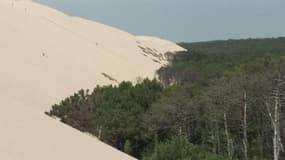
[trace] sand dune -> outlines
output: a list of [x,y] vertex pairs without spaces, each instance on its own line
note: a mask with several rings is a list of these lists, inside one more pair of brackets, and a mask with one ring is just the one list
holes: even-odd
[[[146,77],[153,78],[157,69],[167,63],[165,56],[166,51],[180,51],[184,49],[171,42],[152,37],[137,37],[126,32],[98,23],[76,17],[71,17],[55,10],[28,0],[0,0],[0,7],[0,88],[0,125],[1,129],[0,136],[0,159],[7,160],[40,160],[62,159],[75,160],[82,159],[86,160],[103,159],[126,160],[132,158],[110,147],[91,137],[48,117],[43,114],[54,103],[82,88],[92,88],[96,85],[115,84],[123,80],[135,81],[137,77]],[[107,74],[115,80],[106,77]]]

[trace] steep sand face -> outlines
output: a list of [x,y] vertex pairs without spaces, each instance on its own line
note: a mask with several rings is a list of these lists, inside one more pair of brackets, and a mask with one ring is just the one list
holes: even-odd
[[0,123],[1,129],[0,138],[1,142],[0,147],[0,159],[7,160],[82,160],[80,159],[88,160],[101,159],[128,160],[135,159],[118,151],[94,138],[82,133],[63,124],[57,121],[42,115],[25,105],[26,104],[19,103],[12,99],[1,96],[1,114]]
[[[0,159],[33,160],[43,160],[60,159],[77,160],[105,159],[124,160],[132,158],[106,145],[95,139],[44,115],[43,112],[49,109],[52,104],[57,102],[81,88],[92,88],[96,85],[115,84],[120,81],[127,80],[135,81],[137,77],[146,77],[153,78],[157,69],[167,63],[165,56],[165,51],[180,51],[184,49],[170,42],[150,37],[137,37],[123,31],[105,25],[75,17],[70,17],[53,9],[35,3],[28,0],[0,0],[0,76],[0,105],[1,109],[0,116]],[[109,80],[108,75],[116,80]]]

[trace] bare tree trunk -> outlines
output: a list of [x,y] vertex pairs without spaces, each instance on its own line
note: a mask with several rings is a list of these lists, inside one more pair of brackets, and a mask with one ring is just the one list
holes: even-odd
[[278,126],[279,116],[279,108],[278,110],[279,102],[279,89],[277,89],[275,97],[275,102],[274,113],[274,117],[273,121],[274,125],[273,124],[274,132],[273,142],[274,156],[274,160],[278,160],[279,158],[280,149],[279,148],[279,141],[278,143],[279,139],[278,132],[279,124]]
[[247,128],[247,94],[245,90],[244,95],[244,104],[243,119],[243,137],[244,153],[244,159],[247,160],[248,160],[248,145],[249,147],[248,143]]
[[277,127],[276,118],[275,120],[277,113],[276,115],[276,110],[277,108],[275,107],[279,106],[276,104],[278,104],[276,100],[276,96],[275,98],[275,102],[274,113],[274,117],[273,117],[271,112],[268,106],[268,110],[269,114],[272,124],[273,128],[273,156],[274,160],[278,160],[279,156],[278,154],[279,154],[278,148],[279,148],[277,140],[278,133],[277,135],[278,130]]
[[212,147],[213,145],[212,151],[213,153],[218,154],[220,149],[218,148],[220,148],[219,145],[220,145],[219,142],[220,144],[219,139],[219,135],[218,130],[217,123],[215,120],[212,125]]
[[98,136],[99,141],[100,140],[102,136],[102,126],[99,127]]
[[230,146],[231,154],[231,158],[233,158],[234,154],[234,143],[233,139],[230,139]]
[[283,146],[281,140],[280,115],[280,109],[281,105],[280,100],[281,95],[280,93],[280,89],[282,82],[281,75],[279,74],[277,81],[277,86],[275,90],[273,91],[274,103],[274,112],[273,110],[274,115],[272,115],[272,113],[270,109],[268,102],[267,105],[269,116],[271,120],[273,128],[273,154],[274,160],[279,160],[280,155],[280,151],[283,151]]
[[227,115],[228,114],[224,113],[224,121],[225,133],[227,141],[227,148],[228,156],[231,160],[232,158],[232,146],[231,148],[232,144],[229,134],[228,129],[227,119]]

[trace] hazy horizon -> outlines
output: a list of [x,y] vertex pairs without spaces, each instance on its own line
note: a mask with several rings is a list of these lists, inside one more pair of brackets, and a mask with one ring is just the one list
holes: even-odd
[[285,0],[249,0],[218,0],[214,1],[210,0],[181,0],[177,1],[171,0],[145,0],[141,1],[135,0],[82,0],[78,1],[62,0],[34,0],[43,3],[62,11],[69,15],[82,17],[116,27],[136,35],[147,35],[156,36],[178,42],[191,42],[215,40],[269,37],[276,37],[285,36],[285,12],[284,8],[285,4]]

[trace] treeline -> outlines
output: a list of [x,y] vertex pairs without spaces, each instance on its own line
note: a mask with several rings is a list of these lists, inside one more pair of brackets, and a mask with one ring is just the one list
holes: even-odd
[[185,44],[180,44],[189,51],[173,55],[171,65],[161,68],[158,72],[160,81],[154,80],[145,80],[141,83],[135,84],[124,82],[117,86],[97,86],[91,93],[82,90],[58,104],[53,106],[51,111],[46,114],[58,117],[64,122],[84,132],[88,132],[96,136],[105,142],[119,149],[140,159],[151,160],[186,160],[190,159],[205,160],[241,159],[252,160],[279,160],[284,158],[285,121],[284,117],[285,73],[285,38],[276,39],[256,39],[220,41]]
[[143,123],[145,113],[150,109],[152,104],[160,98],[163,90],[161,83],[156,80],[149,80],[147,79],[138,84],[134,85],[130,82],[123,82],[116,86],[98,86],[91,92],[82,90],[67,98],[60,103],[53,106],[51,111],[47,113],[48,115],[55,116],[61,119],[61,121],[84,132],[90,133],[96,136],[103,141],[123,151],[138,157],[142,157],[142,152],[153,139],[147,135],[147,126]]

